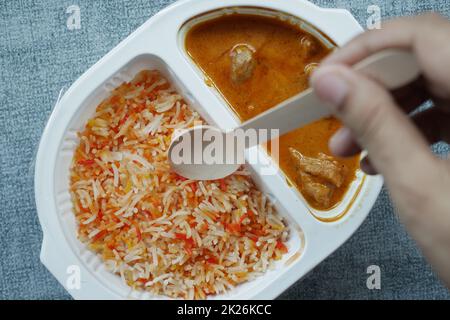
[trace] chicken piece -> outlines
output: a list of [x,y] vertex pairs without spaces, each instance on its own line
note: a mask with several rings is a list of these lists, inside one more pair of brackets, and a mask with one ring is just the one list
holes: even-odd
[[298,151],[291,147],[289,150],[291,155],[295,161],[298,167],[298,169],[313,176],[321,178],[332,184],[336,187],[340,187],[344,180],[344,168],[339,165],[333,158],[320,152],[317,158],[307,157],[302,154]]
[[311,175],[300,171],[301,185],[302,183],[303,190],[306,194],[312,198],[318,203],[326,207],[329,205],[332,196],[333,190],[330,186],[320,183],[314,181]]
[[231,79],[235,84],[239,84],[244,82],[249,79],[252,75],[256,64],[254,56],[255,49],[249,45],[245,44],[237,44],[232,48],[230,52],[231,64]]

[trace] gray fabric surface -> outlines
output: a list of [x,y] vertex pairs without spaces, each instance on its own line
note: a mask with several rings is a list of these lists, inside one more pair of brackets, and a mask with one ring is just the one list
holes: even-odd
[[[76,0],[70,1],[42,0],[19,1],[1,0],[0,5],[0,150],[0,215],[0,299],[66,299],[71,298],[39,261],[39,255],[42,236],[35,209],[32,171],[34,154],[41,134],[61,87],[67,87],[94,63],[146,20],[170,2],[161,0],[98,1]],[[438,281],[416,247],[397,220],[387,193],[383,190],[367,220],[353,237],[302,281],[297,283],[280,297],[286,299],[320,298],[383,299],[398,298],[449,298],[450,294]],[[358,0],[354,1],[313,1],[323,6],[337,6],[349,9],[364,26],[367,18],[367,6],[374,3],[380,6],[383,17],[413,14],[425,10],[435,10],[450,16],[450,4],[447,0],[437,1],[370,1]],[[75,3],[81,7],[81,30],[69,31],[66,26],[66,7]],[[368,290],[365,285],[367,277],[366,268],[373,263],[381,267],[382,290]],[[437,145],[436,149],[439,153],[448,151],[447,145]]]

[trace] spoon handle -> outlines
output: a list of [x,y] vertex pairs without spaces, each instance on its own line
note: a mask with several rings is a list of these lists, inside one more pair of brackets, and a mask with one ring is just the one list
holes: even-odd
[[[264,143],[268,138],[272,139],[326,116],[331,114],[328,107],[321,102],[315,94],[313,89],[310,88],[297,95],[286,100],[275,107],[242,124],[242,125],[226,134],[229,134],[239,129],[246,131],[248,129],[265,129],[269,130],[278,128],[278,132],[274,132],[270,134],[261,135],[257,143]],[[354,69],[365,74],[383,84],[387,89],[392,90],[403,86],[415,80],[420,74],[420,69],[414,56],[409,52],[403,50],[393,49],[389,49],[377,53],[367,58],[353,66]],[[245,147],[252,147],[251,143]],[[251,139],[254,145],[255,139]]]

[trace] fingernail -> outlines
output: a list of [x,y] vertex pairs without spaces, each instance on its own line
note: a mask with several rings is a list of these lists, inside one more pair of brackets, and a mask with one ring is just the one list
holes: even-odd
[[311,79],[311,83],[319,99],[326,103],[335,111],[337,110],[337,107],[343,104],[348,94],[349,90],[348,84],[344,78],[337,72],[329,70],[322,68],[313,74]]

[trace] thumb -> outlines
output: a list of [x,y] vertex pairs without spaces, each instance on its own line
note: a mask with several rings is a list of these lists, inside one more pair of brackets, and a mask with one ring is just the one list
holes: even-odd
[[389,92],[377,82],[342,65],[332,65],[319,68],[312,76],[311,83],[320,100],[328,104],[337,117],[349,128],[359,144],[367,150],[372,164],[377,171],[383,174],[386,180],[409,176],[411,172],[417,172],[428,161],[433,158],[424,138],[407,116],[395,102]]

